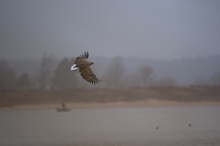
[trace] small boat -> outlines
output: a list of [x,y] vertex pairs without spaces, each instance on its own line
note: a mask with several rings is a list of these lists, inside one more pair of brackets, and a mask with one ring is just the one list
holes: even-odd
[[57,112],[67,112],[71,110],[67,108],[56,108]]
[[60,108],[56,108],[57,112],[67,112],[71,110],[68,108],[67,109],[65,103],[62,103],[62,107]]

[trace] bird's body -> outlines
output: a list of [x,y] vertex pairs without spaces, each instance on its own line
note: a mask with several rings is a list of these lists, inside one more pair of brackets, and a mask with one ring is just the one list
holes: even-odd
[[84,79],[89,82],[93,84],[97,84],[100,81],[93,72],[90,67],[90,66],[95,63],[91,62],[88,62],[87,60],[89,56],[89,54],[90,53],[86,52],[85,53],[76,58],[75,62],[74,63],[71,67],[71,70],[75,70],[79,69],[80,74],[82,77]]

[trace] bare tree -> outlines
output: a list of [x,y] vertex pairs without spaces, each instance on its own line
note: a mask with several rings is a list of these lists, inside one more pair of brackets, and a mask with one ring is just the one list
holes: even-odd
[[56,67],[52,81],[52,88],[57,89],[66,89],[73,88],[77,86],[78,82],[76,75],[73,71],[70,71],[70,68],[73,63],[73,60],[75,59],[68,60],[70,59],[65,58],[59,63],[58,63],[57,67]]
[[210,79],[210,84],[212,85],[216,85],[214,86],[219,85],[220,85],[220,71],[215,73],[210,77],[209,81]]
[[18,77],[16,83],[16,88],[19,89],[25,90],[30,89],[36,89],[36,82],[34,78],[29,76],[29,74],[25,73],[24,73],[19,76]]
[[125,72],[125,67],[123,63],[123,58],[118,56],[114,58],[113,58],[112,62],[110,64],[107,69],[107,73],[106,71],[105,76],[104,78],[107,85],[107,86],[112,87],[121,87],[125,86],[123,84],[123,76]]
[[177,84],[174,79],[170,77],[165,77],[167,78],[158,79],[160,80],[155,81],[154,85],[157,86],[176,86]]
[[11,89],[15,88],[16,80],[16,76],[14,70],[13,70],[8,66],[8,62],[6,60],[2,59],[1,61],[0,59],[0,89]]
[[136,75],[138,76],[137,79],[138,83],[139,81],[139,86],[143,86],[145,87],[153,84],[153,80],[154,72],[153,68],[146,66],[140,66],[138,70],[137,71]]
[[46,52],[43,56],[41,61],[39,74],[38,81],[39,88],[43,90],[46,89],[46,88],[48,85],[50,78],[52,74],[52,70],[54,66],[55,62],[55,57],[52,55],[47,55],[47,54]]
[[20,89],[28,89],[30,85],[29,79],[29,75],[25,73],[23,74],[22,75],[18,77],[16,84],[17,88]]
[[211,81],[207,81],[204,79],[196,79],[194,83],[195,86],[208,86],[209,84],[209,82],[210,82],[210,84],[212,79],[209,80]]

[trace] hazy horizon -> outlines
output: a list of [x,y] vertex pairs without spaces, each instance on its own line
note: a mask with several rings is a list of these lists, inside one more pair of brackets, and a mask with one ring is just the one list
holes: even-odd
[[3,0],[0,3],[0,39],[0,58],[11,59],[41,58],[45,52],[52,54],[59,58],[76,56],[81,54],[85,51],[89,51],[92,57],[99,57],[97,56],[109,57],[119,56],[126,57],[148,58],[161,59],[170,59],[189,58],[199,56],[204,57],[208,57],[213,55],[220,54],[220,28],[219,10],[220,1],[210,0],[211,1],[201,0],[169,0],[165,1],[145,0],[122,0],[118,1],[114,0],[108,1],[107,0],[79,1],[75,0],[71,1],[49,1]]

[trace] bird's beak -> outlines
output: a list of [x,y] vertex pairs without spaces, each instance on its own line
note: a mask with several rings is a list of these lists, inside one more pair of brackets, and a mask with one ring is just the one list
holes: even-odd
[[73,64],[70,69],[70,70],[74,71],[72,70],[77,70],[78,68],[77,69],[76,64]]

